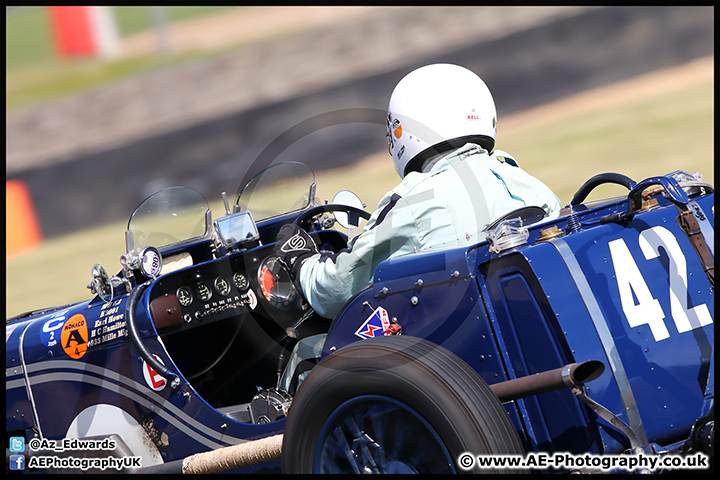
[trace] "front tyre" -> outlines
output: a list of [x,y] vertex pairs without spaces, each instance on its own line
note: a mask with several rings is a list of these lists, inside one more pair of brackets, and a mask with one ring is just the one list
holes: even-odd
[[412,337],[395,336],[375,338],[355,343],[332,354],[315,367],[302,384],[289,411],[284,437],[282,463],[284,473],[461,473],[466,471],[488,473],[507,473],[507,470],[478,469],[474,463],[469,470],[457,463],[462,454],[480,455],[523,454],[519,438],[503,407],[484,381],[466,363],[444,348],[427,341]]

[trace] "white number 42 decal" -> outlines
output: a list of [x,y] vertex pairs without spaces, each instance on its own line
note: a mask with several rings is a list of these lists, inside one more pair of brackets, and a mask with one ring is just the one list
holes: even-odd
[[[669,257],[669,282],[671,314],[679,333],[681,333],[713,323],[708,307],[705,303],[688,309],[688,296],[686,259],[674,235],[667,229],[658,226],[642,231],[639,236],[639,245],[646,261],[659,256],[659,247],[663,247]],[[622,308],[631,327],[636,327],[644,324],[648,325],[656,341],[664,340],[670,336],[664,320],[665,315],[658,300],[653,297],[623,238],[608,243],[618,284]]]

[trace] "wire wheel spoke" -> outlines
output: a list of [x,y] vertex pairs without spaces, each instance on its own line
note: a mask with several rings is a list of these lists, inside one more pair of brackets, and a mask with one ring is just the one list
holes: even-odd
[[322,435],[318,444],[319,463],[318,471],[322,473],[440,473],[453,471],[452,462],[439,437],[426,421],[410,408],[395,400],[372,396],[353,399],[336,409],[327,423],[327,435]]

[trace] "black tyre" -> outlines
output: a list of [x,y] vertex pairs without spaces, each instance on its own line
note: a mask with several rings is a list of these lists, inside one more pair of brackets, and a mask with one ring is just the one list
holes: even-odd
[[[455,355],[444,348],[422,339],[404,336],[392,336],[360,341],[335,352],[315,367],[302,384],[289,411],[283,442],[282,468],[285,473],[453,473],[457,472],[510,473],[506,469],[495,470],[479,469],[473,455],[524,454],[516,431],[499,401],[479,375]],[[457,464],[462,454],[462,464]]]

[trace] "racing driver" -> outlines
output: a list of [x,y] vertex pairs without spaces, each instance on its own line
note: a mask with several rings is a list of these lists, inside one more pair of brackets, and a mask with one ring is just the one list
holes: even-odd
[[323,317],[333,318],[350,297],[372,282],[374,271],[380,262],[398,256],[471,245],[486,239],[482,230],[496,219],[509,212],[525,206],[537,206],[544,209],[548,218],[557,218],[561,205],[559,199],[546,185],[523,170],[514,158],[502,151],[494,150],[497,121],[496,108],[490,91],[481,78],[466,68],[450,64],[432,64],[413,70],[398,83],[391,95],[387,115],[387,133],[389,148],[396,170],[402,181],[382,198],[361,234],[350,242],[349,248],[337,253],[319,253],[313,241],[305,231],[294,225],[283,225],[277,236],[276,253],[287,265],[295,281],[314,310]]

